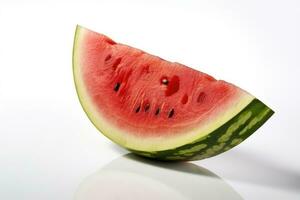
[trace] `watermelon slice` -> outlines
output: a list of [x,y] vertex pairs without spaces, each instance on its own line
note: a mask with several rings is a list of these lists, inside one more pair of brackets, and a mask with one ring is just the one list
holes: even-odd
[[117,43],[108,37],[77,25],[75,36],[73,55],[73,70],[75,83],[78,95],[83,108],[91,121],[102,133],[116,143],[133,152],[140,155],[161,160],[193,160],[211,157],[230,149],[243,141],[262,125],[274,112],[267,106],[250,94],[234,85],[221,80],[217,80],[208,75],[178,63],[170,62],[149,54],[143,51],[123,44]]

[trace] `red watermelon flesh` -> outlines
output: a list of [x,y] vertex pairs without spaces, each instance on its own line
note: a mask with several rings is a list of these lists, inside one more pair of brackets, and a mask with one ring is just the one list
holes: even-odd
[[222,111],[226,106],[245,92],[233,85],[223,81],[219,81],[208,75],[178,63],[168,62],[156,56],[151,55],[141,50],[117,43],[104,35],[93,32],[88,32],[85,37],[82,57],[83,55],[82,65],[87,66],[82,69],[88,92],[98,109],[106,118],[114,123],[122,129],[127,130],[129,134],[147,136],[151,136],[171,134],[182,134],[182,128],[192,128],[206,121],[208,117]]

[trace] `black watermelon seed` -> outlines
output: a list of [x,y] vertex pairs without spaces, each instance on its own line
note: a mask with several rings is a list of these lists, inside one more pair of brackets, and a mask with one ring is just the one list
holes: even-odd
[[161,83],[165,85],[168,85],[169,82],[167,78],[165,77],[164,77],[161,79]]
[[171,118],[174,114],[174,109],[171,109],[171,110],[168,115],[168,118]]
[[138,106],[135,111],[135,113],[138,113],[140,110],[140,106]]
[[120,87],[120,83],[118,83],[120,82],[116,83],[114,87],[114,91],[117,92],[118,91]]
[[156,113],[155,111],[155,115],[158,115],[160,112],[160,108],[157,108]]

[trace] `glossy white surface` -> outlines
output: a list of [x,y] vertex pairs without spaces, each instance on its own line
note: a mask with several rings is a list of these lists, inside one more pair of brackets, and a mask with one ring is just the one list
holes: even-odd
[[197,199],[201,197],[201,199],[242,199],[240,195],[228,184],[222,179],[206,169],[190,163],[173,163],[157,162],[139,158],[130,153],[113,161],[83,181],[79,186],[75,194],[75,199],[79,200],[90,199],[130,199],[134,197],[138,199]]
[[[0,8],[0,187],[0,199],[10,200],[25,199],[88,199],[97,196],[103,199],[131,199],[150,198],[195,199],[221,197],[220,199],[300,199],[300,162],[299,157],[300,83],[299,79],[300,71],[300,3],[296,1],[229,1],[126,1],[89,1],[69,3],[50,1],[44,4],[32,1],[25,3],[13,1],[0,1]],[[71,58],[74,32],[77,23],[108,35],[117,41],[135,46],[170,60],[180,62],[220,78],[236,84],[254,94],[277,112],[267,123],[245,142],[228,152],[213,158],[191,163],[173,164],[156,164],[122,156],[128,153],[114,145],[98,132],[88,120],[78,102],[72,78]]]

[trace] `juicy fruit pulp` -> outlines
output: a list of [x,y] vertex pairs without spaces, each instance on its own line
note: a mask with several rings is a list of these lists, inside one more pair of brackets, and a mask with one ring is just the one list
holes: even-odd
[[[244,90],[224,81],[219,81],[208,75],[178,63],[172,63],[137,49],[118,43],[103,35],[78,26],[76,30],[73,57],[74,77],[77,90],[82,105],[90,119],[101,132],[120,145],[141,155],[168,160],[204,158],[218,154],[238,144],[255,131],[273,112],[266,106]],[[248,126],[254,118],[257,122],[252,127]],[[244,132],[243,137],[237,137],[240,132]],[[257,119],[264,110],[265,115]]]

